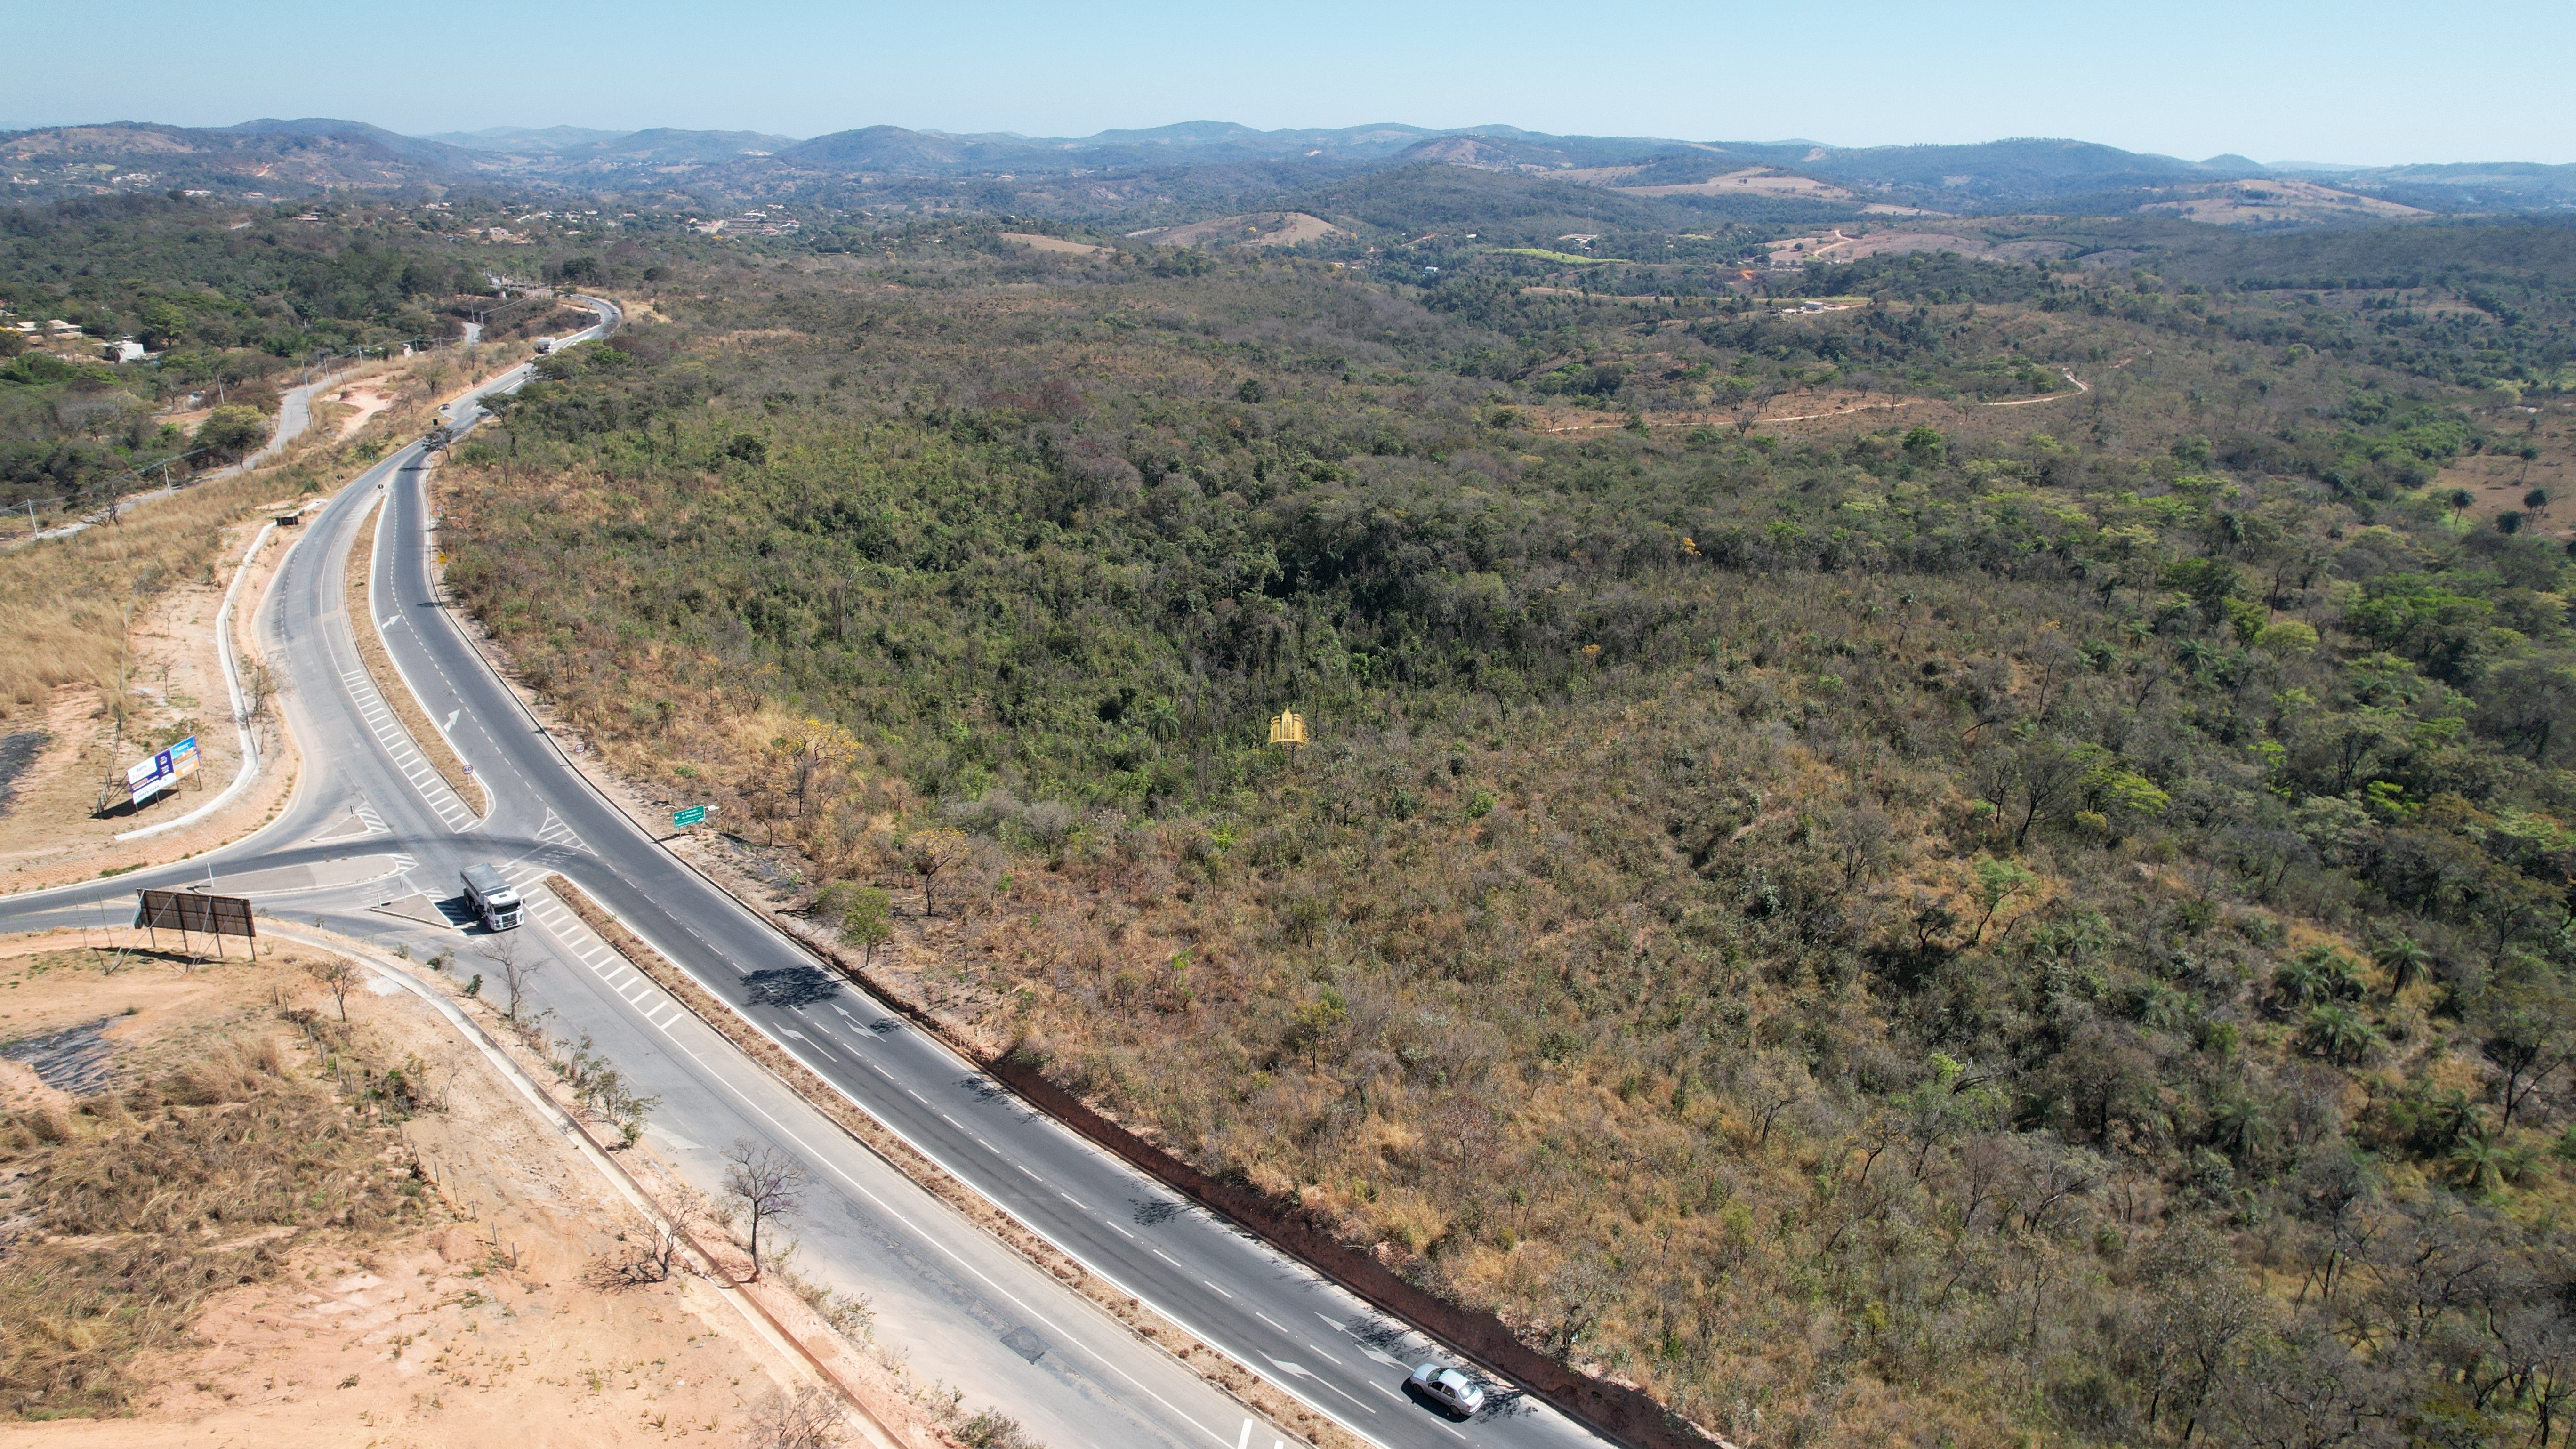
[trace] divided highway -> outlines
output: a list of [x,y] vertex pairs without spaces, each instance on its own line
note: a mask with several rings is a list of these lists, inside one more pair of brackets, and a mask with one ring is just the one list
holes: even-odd
[[[498,864],[530,894],[530,927],[502,940],[553,961],[535,990],[560,1035],[585,1033],[641,1090],[661,1096],[649,1135],[697,1183],[714,1184],[723,1148],[739,1136],[765,1139],[805,1160],[816,1185],[806,1212],[789,1226],[804,1239],[803,1271],[877,1303],[881,1337],[906,1347],[918,1368],[1005,1410],[1057,1449],[1158,1444],[1254,1449],[1285,1439],[859,1148],[649,981],[634,975],[535,882],[559,871],[856,1103],[1048,1240],[1301,1400],[1388,1449],[1599,1444],[1578,1424],[1501,1386],[1475,1420],[1458,1424],[1404,1392],[1413,1363],[1455,1358],[1228,1223],[1201,1211],[1027,1106],[879,1002],[847,985],[664,849],[596,793],[475,650],[440,599],[431,560],[435,540],[416,445],[394,455],[342,491],[310,524],[259,614],[264,643],[289,665],[288,716],[306,753],[306,777],[288,811],[253,837],[189,864],[0,901],[0,931],[130,917],[135,889],[202,882],[261,895],[265,911],[408,947],[417,958],[454,950],[465,970],[495,944],[451,900],[463,864]],[[380,493],[372,603],[390,652],[422,704],[493,797],[490,817],[476,821],[417,754],[359,666],[341,604],[347,547]],[[524,368],[487,383],[485,393],[524,383]]]

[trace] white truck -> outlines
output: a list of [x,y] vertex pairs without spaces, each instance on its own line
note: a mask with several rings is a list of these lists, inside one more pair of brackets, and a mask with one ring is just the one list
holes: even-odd
[[515,928],[521,924],[521,898],[496,867],[487,863],[466,866],[461,874],[467,900],[474,907],[487,929],[496,932]]
[[539,337],[535,343],[535,352],[539,355],[548,355],[554,350],[555,342],[551,337]]

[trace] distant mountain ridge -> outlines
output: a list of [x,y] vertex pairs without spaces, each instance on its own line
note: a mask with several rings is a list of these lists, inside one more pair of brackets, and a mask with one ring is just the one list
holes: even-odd
[[131,121],[0,134],[10,191],[19,197],[179,186],[284,196],[330,189],[437,190],[479,182],[598,191],[680,188],[723,196],[787,197],[814,187],[1234,168],[1244,177],[1294,185],[1296,167],[1315,167],[1318,179],[1386,166],[1439,165],[1681,194],[1724,206],[1737,178],[1763,167],[1770,196],[1785,195],[1778,178],[1801,178],[1803,204],[1913,208],[1968,213],[2082,204],[2114,212],[2170,203],[2201,188],[2272,177],[2311,180],[2423,210],[2576,208],[2576,167],[2494,161],[2367,168],[2262,164],[2232,153],[2195,161],[2067,139],[2021,138],[1974,144],[1843,147],[1808,141],[1740,142],[1544,134],[1503,124],[1440,129],[1387,121],[1347,127],[1268,129],[1209,119],[1072,137],[946,132],[877,124],[803,139],[754,131],[497,127],[416,138],[350,119],[260,119],[221,128],[186,128]]

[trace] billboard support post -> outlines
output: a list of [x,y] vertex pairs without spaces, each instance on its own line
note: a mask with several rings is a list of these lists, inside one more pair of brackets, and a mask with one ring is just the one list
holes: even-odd
[[157,929],[166,925],[180,932],[184,951],[193,956],[192,933],[214,936],[219,959],[223,956],[222,937],[241,936],[249,943],[252,959],[257,960],[256,925],[250,901],[244,897],[203,894],[192,891],[145,890],[138,893],[138,912],[135,924],[151,931],[157,951]]

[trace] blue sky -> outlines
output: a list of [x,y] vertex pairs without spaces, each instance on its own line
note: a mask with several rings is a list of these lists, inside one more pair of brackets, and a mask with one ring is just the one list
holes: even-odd
[[262,115],[350,117],[412,134],[505,124],[748,129],[802,136],[872,124],[1063,135],[1209,118],[1277,128],[1396,121],[1442,127],[1501,122],[1544,131],[1751,140],[1801,137],[1845,146],[2063,135],[2165,154],[2380,163],[2456,160],[2576,161],[2576,4],[2458,0],[2448,5],[2187,0],[2148,9],[2094,4],[1630,3],[993,4],[474,0],[431,6],[133,0],[114,6],[0,0],[14,64],[0,95],[0,128],[125,119],[218,125]]

